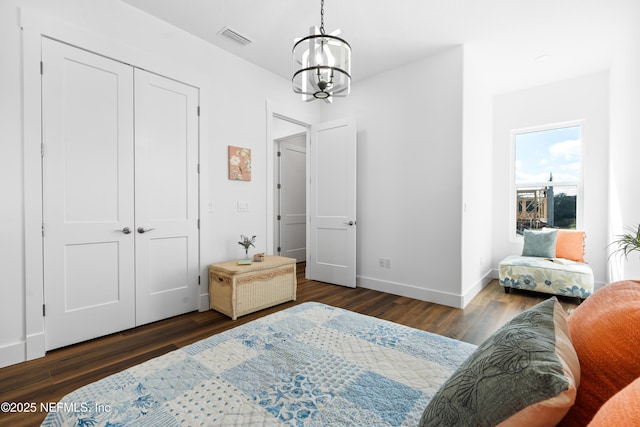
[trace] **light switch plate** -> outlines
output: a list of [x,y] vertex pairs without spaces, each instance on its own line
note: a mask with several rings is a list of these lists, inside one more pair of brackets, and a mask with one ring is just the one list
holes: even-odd
[[237,201],[237,211],[240,212],[248,212],[249,210],[249,202],[247,201]]

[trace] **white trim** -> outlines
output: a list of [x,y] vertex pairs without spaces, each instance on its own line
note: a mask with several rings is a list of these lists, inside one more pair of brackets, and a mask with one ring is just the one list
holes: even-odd
[[25,360],[26,344],[23,340],[19,342],[6,345],[0,347],[0,366],[7,366],[19,363]]
[[494,279],[493,270],[494,269],[490,269],[462,296],[462,308],[466,307],[480,291],[490,283]]
[[[508,219],[509,235],[511,243],[522,242],[523,237],[516,233],[516,218],[515,214],[517,201],[515,196],[516,194],[515,171],[515,137],[521,134],[579,126],[580,128],[580,161],[579,182],[569,185],[577,185],[576,228],[582,229],[584,218],[584,188],[585,140],[585,119],[578,119],[569,121],[535,126],[511,130],[509,147],[510,151],[510,175],[509,214]],[[554,185],[562,186],[562,182],[554,183]],[[526,186],[529,184],[522,184],[519,186]]]
[[[314,120],[312,116],[294,107],[278,104],[266,99],[265,107],[266,111],[266,185],[265,189],[266,195],[266,242],[267,254],[273,254],[275,238],[274,236],[275,222],[274,208],[275,194],[275,183],[277,170],[274,166],[275,150],[274,151],[275,142],[272,134],[273,130],[273,119],[278,118],[307,128],[307,139],[306,146],[307,154],[309,151],[309,129]],[[307,190],[307,212],[309,205],[309,193]],[[309,170],[309,156],[307,156],[307,162],[306,169]]]
[[457,308],[463,308],[464,297],[463,296],[441,291],[437,291],[402,283],[382,280],[374,278],[361,276],[357,276],[357,287],[364,288],[425,301]]
[[[209,101],[208,91],[200,85],[199,96],[200,96],[199,103],[200,110],[199,121],[199,169],[200,173],[199,180],[199,217],[200,221],[199,242],[200,292],[200,298],[199,311],[205,311],[209,310],[209,274],[208,269],[210,260],[209,249],[210,224],[208,208],[208,200],[210,199],[209,186],[209,130],[207,120],[203,119],[205,112],[213,111]],[[204,82],[198,81],[199,85]]]
[[[41,35],[46,24],[21,8],[21,23],[23,31],[23,146],[24,154],[24,203],[25,265],[25,336],[44,335],[44,319],[42,315],[43,297],[43,264],[42,260],[43,246],[41,230],[42,222],[42,185],[41,152],[41,90],[39,69],[41,56]],[[37,341],[32,346],[29,340],[26,344],[25,360],[45,356],[45,346],[39,347]]]
[[40,77],[41,37],[48,37],[177,80],[198,88],[200,97],[199,148],[200,177],[199,181],[200,254],[199,259],[201,282],[199,310],[208,310],[208,239],[210,227],[206,199],[209,193],[208,146],[205,142],[209,140],[207,120],[203,120],[203,111],[209,111],[210,77],[188,64],[172,62],[170,57],[159,57],[89,31],[58,20],[35,10],[20,8],[20,14],[23,42],[23,94],[24,205],[25,263],[25,349],[22,361],[41,357],[45,355],[44,337],[45,325],[42,313],[44,283],[42,259],[43,248],[41,231],[42,219],[41,121],[41,81]]
[[[45,348],[45,336],[44,332],[28,335],[26,341],[26,360],[31,360],[36,358],[41,357],[40,350]],[[30,351],[34,353],[32,355]]]
[[413,285],[390,281],[382,280],[370,277],[361,276],[357,276],[357,287],[375,290],[381,292],[392,294],[456,308],[462,309],[485,287],[495,278],[495,269],[491,269],[464,294],[460,295],[418,287]]

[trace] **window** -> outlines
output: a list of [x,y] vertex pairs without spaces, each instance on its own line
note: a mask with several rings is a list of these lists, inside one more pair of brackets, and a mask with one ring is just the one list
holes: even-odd
[[514,131],[516,212],[516,234],[523,234],[524,229],[536,229],[548,227],[575,229],[578,221],[579,201],[581,190],[581,125],[573,125],[564,127],[548,127],[531,131]]

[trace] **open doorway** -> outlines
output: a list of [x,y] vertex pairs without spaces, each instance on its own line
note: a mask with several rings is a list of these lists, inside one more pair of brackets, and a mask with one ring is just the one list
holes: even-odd
[[276,220],[274,233],[277,255],[294,258],[299,262],[304,262],[306,258],[306,227],[307,223],[306,200],[306,132],[302,132],[276,139],[276,167],[277,171],[276,182],[276,195],[274,205],[274,216]]
[[286,108],[267,102],[268,119],[267,142],[267,187],[267,249],[271,254],[295,258],[300,262],[306,261],[307,235],[306,231],[307,213],[307,177],[308,159],[306,153],[308,146],[310,119],[297,112],[287,112]]
[[267,100],[267,136],[266,140],[267,162],[267,207],[266,211],[267,249],[271,254],[277,253],[275,234],[277,216],[275,212],[277,185],[277,157],[276,142],[288,134],[278,135],[277,127],[281,125],[288,127],[293,124],[303,131],[306,137],[306,227],[306,259],[305,278],[352,287],[356,287],[356,214],[357,132],[355,118],[349,117],[321,123],[314,122],[314,114],[290,107],[276,106]]

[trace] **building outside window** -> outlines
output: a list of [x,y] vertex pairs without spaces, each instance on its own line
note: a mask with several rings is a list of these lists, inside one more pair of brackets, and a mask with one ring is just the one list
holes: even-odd
[[580,212],[582,188],[581,182],[582,170],[581,152],[582,148],[580,124],[573,123],[569,125],[540,127],[533,130],[513,131],[513,142],[515,157],[514,171],[515,193],[515,216],[516,234],[521,235],[525,229],[539,229],[545,227],[575,229],[581,220]]

